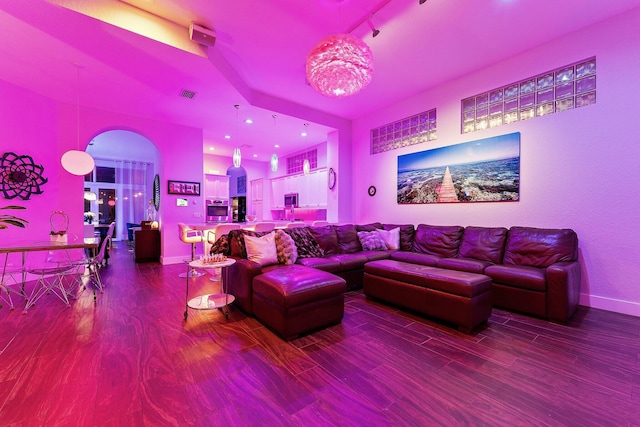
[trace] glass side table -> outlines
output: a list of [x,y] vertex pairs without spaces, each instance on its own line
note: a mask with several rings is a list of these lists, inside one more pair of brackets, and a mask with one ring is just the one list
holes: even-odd
[[189,277],[186,278],[186,291],[185,304],[184,319],[186,322],[188,315],[188,309],[204,310],[219,309],[224,313],[226,320],[229,316],[228,305],[234,302],[235,297],[227,293],[227,289],[229,281],[229,267],[237,261],[231,257],[222,262],[210,263],[205,263],[201,260],[195,260],[187,264],[187,269],[194,268],[209,270],[221,268],[222,272],[222,293],[212,294],[205,294],[189,299]]

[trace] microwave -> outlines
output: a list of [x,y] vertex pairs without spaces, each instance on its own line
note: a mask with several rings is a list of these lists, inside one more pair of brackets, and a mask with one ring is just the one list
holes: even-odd
[[298,193],[290,193],[284,195],[284,206],[288,208],[293,207],[298,207]]

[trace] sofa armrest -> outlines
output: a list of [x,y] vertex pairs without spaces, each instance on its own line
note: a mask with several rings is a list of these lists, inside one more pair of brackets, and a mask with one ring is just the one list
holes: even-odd
[[236,263],[231,266],[230,271],[228,287],[228,292],[234,296],[236,305],[244,312],[249,315],[253,315],[252,306],[252,288],[253,278],[262,273],[261,265],[251,260],[240,258],[236,258]]
[[547,313],[549,320],[562,323],[566,323],[574,313],[578,305],[580,293],[581,279],[581,270],[579,262],[575,261],[573,262],[558,262],[551,265],[546,269],[547,286]]

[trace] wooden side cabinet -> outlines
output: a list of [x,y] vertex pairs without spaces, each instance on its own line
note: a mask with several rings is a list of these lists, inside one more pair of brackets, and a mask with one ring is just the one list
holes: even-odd
[[159,261],[160,253],[160,233],[158,229],[142,229],[140,230],[135,230],[134,235],[134,246],[135,262]]

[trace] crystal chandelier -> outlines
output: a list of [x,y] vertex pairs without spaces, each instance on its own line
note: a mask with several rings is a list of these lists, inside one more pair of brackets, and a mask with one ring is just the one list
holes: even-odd
[[306,60],[306,78],[314,89],[325,96],[334,97],[346,97],[356,94],[370,83],[374,71],[372,54],[369,46],[360,39],[348,33],[330,35],[322,39],[308,54]]

